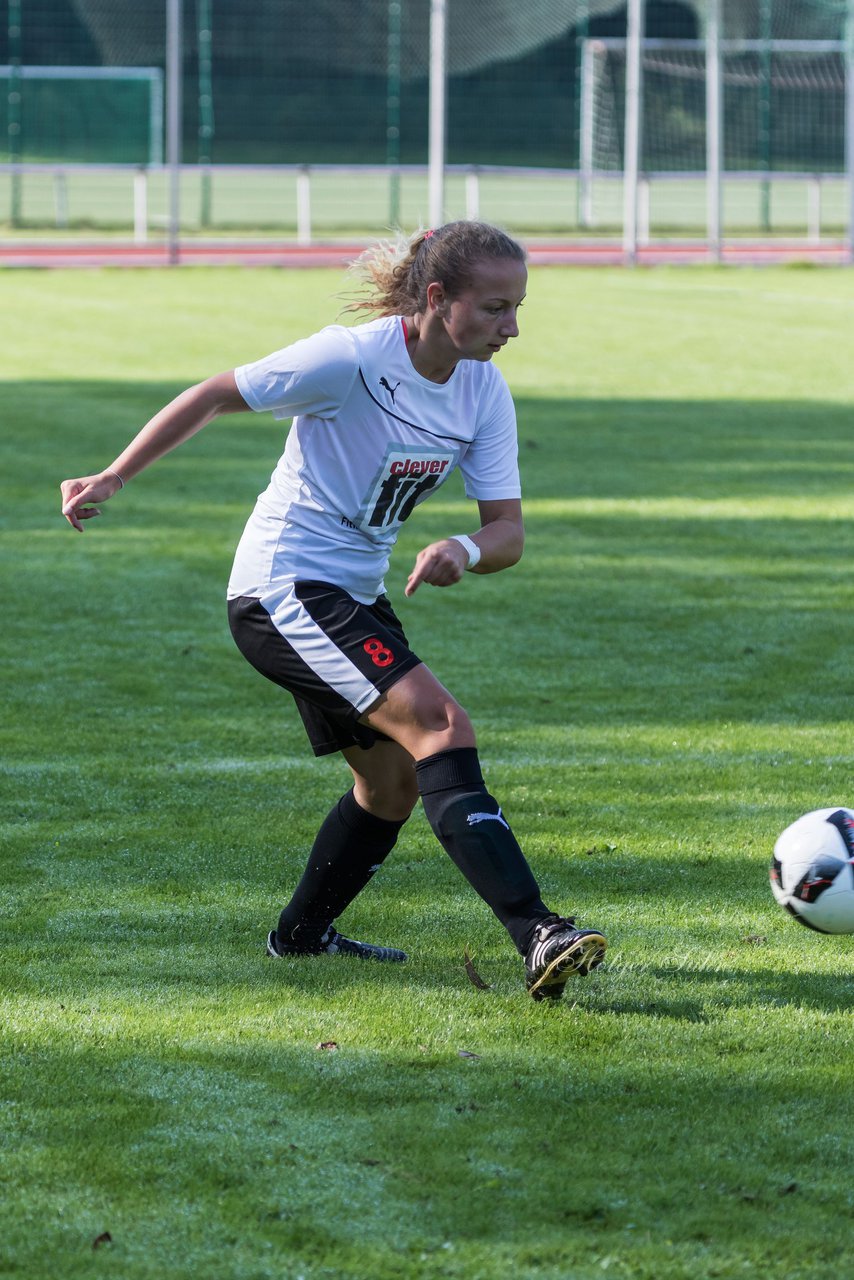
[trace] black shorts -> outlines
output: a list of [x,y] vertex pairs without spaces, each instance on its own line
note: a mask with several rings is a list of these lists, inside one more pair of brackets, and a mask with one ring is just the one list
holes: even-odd
[[369,605],[358,602],[342,589],[324,582],[300,581],[284,585],[278,595],[264,604],[254,597],[239,597],[228,602],[229,621],[236,644],[248,661],[264,676],[292,693],[316,756],[323,756],[353,745],[368,748],[386,736],[358,722],[361,716],[403,675],[421,662],[409,648],[404,631],[386,596]]

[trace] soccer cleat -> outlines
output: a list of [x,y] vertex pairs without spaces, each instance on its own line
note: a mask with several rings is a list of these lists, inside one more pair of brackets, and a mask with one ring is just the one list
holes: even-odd
[[278,942],[276,929],[270,932],[267,939],[267,955],[276,958],[282,958],[286,956],[299,956],[329,954],[340,954],[354,956],[361,959],[400,963],[407,960],[407,954],[400,950],[375,944],[366,943],[343,937],[331,925],[315,948],[299,947],[295,945],[282,945]]
[[552,916],[546,918],[536,929],[526,957],[526,987],[533,999],[560,999],[569,976],[575,973],[585,976],[602,962],[607,944],[603,935],[598,930],[574,928],[574,919]]

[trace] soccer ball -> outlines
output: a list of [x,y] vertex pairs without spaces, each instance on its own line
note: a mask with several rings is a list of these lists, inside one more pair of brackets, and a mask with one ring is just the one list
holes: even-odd
[[776,900],[801,923],[819,932],[833,934],[854,933],[854,811],[846,808],[828,808],[810,812],[800,817],[782,832],[775,844],[770,869],[771,888]]

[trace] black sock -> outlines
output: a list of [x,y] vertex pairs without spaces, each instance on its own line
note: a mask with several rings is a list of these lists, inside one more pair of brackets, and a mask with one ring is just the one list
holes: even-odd
[[526,954],[537,924],[551,913],[541,899],[539,888],[523,853],[497,803],[487,790],[482,777],[476,748],[459,748],[440,752],[416,763],[416,774],[426,816],[434,832],[455,864],[505,927],[522,955]]
[[403,821],[388,821],[371,814],[358,805],[351,789],[332,809],[322,825],[314,842],[305,871],[287,907],[281,912],[276,935],[280,943],[315,949],[329,926],[365,886],[396,843]]

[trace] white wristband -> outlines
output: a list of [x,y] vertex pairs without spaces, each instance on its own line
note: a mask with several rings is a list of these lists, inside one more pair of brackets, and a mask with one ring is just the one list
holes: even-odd
[[468,555],[468,561],[466,569],[471,570],[477,565],[481,558],[482,553],[480,547],[475,543],[473,539],[466,535],[451,535],[452,540],[458,541],[466,551]]

